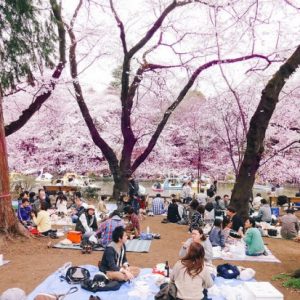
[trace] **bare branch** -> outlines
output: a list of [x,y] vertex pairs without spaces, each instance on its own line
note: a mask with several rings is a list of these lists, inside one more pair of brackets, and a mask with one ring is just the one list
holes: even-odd
[[110,164],[118,164],[117,158],[114,152],[110,146],[103,140],[98,131],[90,114],[87,106],[84,99],[81,86],[78,79],[77,63],[76,56],[76,48],[77,44],[76,37],[73,30],[74,23],[77,15],[82,5],[82,1],[80,1],[74,13],[72,20],[71,25],[66,24],[66,25],[71,42],[71,45],[69,51],[70,68],[71,72],[71,76],[73,80],[73,85],[75,92],[75,96],[81,112],[87,126],[90,132],[92,138],[94,142],[101,150],[104,156]]
[[120,37],[122,44],[124,55],[128,54],[127,53],[127,48],[125,32],[124,25],[120,18],[119,17],[114,7],[113,2],[114,1],[110,0],[110,6],[113,13],[118,26],[120,30]]
[[259,167],[262,167],[264,165],[270,160],[276,156],[280,153],[289,148],[293,145],[297,143],[300,143],[300,140],[296,140],[292,142],[280,149],[276,151],[275,152],[274,154],[260,164]]
[[214,60],[202,65],[195,70],[184,87],[180,92],[176,99],[168,108],[165,112],[162,119],[158,125],[147,146],[143,153],[138,157],[137,157],[132,166],[132,171],[136,170],[136,169],[147,157],[150,154],[156,143],[156,142],[165,126],[168,120],[176,108],[181,102],[184,98],[189,90],[192,86],[200,73],[205,70],[215,65],[224,64],[229,64],[248,60],[258,58],[269,61],[268,57],[263,55],[257,54],[253,54],[249,55],[230,59]]

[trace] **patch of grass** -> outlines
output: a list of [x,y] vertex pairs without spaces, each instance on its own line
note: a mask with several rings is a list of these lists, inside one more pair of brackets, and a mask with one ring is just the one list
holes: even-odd
[[272,280],[280,280],[289,279],[291,276],[287,274],[282,273],[277,275],[276,275],[272,277]]
[[291,278],[287,280],[282,283],[283,286],[288,288],[299,289],[300,291],[300,278]]
[[291,275],[283,273],[276,275],[272,277],[272,280],[281,280],[282,282],[282,286],[287,288],[300,289],[300,278],[296,278]]

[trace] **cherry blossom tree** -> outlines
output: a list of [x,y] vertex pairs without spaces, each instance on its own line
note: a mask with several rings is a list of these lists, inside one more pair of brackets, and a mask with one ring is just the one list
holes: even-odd
[[231,200],[231,204],[235,206],[240,214],[245,218],[248,214],[248,203],[251,196],[256,173],[260,165],[261,159],[264,152],[264,143],[266,131],[279,99],[279,95],[290,76],[296,71],[300,64],[300,46],[298,46],[294,53],[290,57],[279,69],[268,83],[262,93],[260,102],[254,114],[251,119],[249,129],[247,133],[247,145],[244,157],[233,190]]
[[[180,26],[182,22],[178,22],[179,26],[172,21],[172,17],[176,19],[180,16],[175,12],[184,7],[183,13],[187,13],[187,7],[201,10],[208,10],[207,18],[210,18],[211,11],[222,11],[219,15],[225,14],[229,17],[227,10],[234,9],[235,2],[210,4],[200,1],[174,1],[170,3],[166,3],[152,23],[148,27],[145,34],[137,37],[129,37],[123,21],[113,1],[109,1],[111,12],[118,26],[122,55],[121,89],[120,93],[121,109],[121,131],[123,140],[121,158],[117,157],[113,149],[103,137],[101,132],[96,128],[92,116],[86,103],[79,79],[76,49],[78,42],[74,29],[76,19],[83,4],[83,0],[79,3],[67,28],[71,42],[69,55],[70,61],[70,67],[76,99],[86,124],[94,142],[101,150],[108,163],[115,182],[114,191],[115,198],[120,192],[127,190],[127,176],[133,173],[145,160],[154,148],[161,134],[173,112],[183,100],[202,72],[216,65],[243,62],[250,60],[263,61],[269,65],[277,59],[271,56],[255,53],[255,44],[251,49],[250,54],[246,49],[243,54],[237,53],[236,57],[224,58],[223,54],[215,55],[208,52],[206,56],[199,53],[205,49],[190,50],[186,45],[186,37],[197,35],[195,31],[185,31]],[[173,68],[187,71],[186,82],[181,88],[177,89],[177,94],[166,108],[160,119],[157,123],[153,132],[149,137],[147,145],[138,157],[132,160],[138,137],[132,126],[134,122],[133,109],[139,91],[143,90],[143,86],[150,82],[148,76],[154,73],[160,77],[172,73]],[[163,47],[173,54],[172,63],[167,63],[160,61],[153,63],[158,52]],[[236,31],[240,23],[240,16],[235,16],[229,21]],[[241,5],[241,15],[246,14],[242,9],[252,10],[249,6]],[[218,49],[219,44],[204,45],[208,48]],[[252,31],[255,20],[250,24],[246,25],[247,29]],[[175,34],[175,39],[168,41]],[[229,48],[224,47],[224,54]],[[201,56],[206,58],[201,63]],[[254,10],[254,17],[258,12]],[[137,38],[137,42],[132,41]],[[165,33],[168,32],[170,36]]]

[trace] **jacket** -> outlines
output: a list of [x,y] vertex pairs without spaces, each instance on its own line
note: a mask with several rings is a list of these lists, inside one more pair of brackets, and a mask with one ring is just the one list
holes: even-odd
[[120,271],[120,270],[123,265],[123,264],[127,263],[126,252],[126,246],[122,244],[121,251],[119,251],[119,250],[116,243],[115,242],[111,242],[105,249],[101,262],[99,265],[99,270],[105,273],[108,271]]
[[76,224],[75,230],[77,231],[81,231],[83,234],[89,232],[96,231],[97,229],[97,223],[96,216],[94,215],[89,215],[88,212],[84,212],[86,213],[81,214]]

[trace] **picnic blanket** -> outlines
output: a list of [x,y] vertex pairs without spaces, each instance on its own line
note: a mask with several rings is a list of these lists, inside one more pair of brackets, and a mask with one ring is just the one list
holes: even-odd
[[[142,240],[134,239],[132,240],[128,240],[126,243],[126,251],[129,252],[135,252],[144,253],[149,252],[151,244],[151,240]],[[53,248],[65,249],[80,250],[82,249],[79,244],[65,245],[58,243],[54,245],[53,244]],[[97,251],[104,251],[104,248],[100,247],[93,250]]]
[[268,255],[253,256],[249,256],[245,254],[246,249],[244,244],[243,243],[239,243],[236,245],[231,245],[227,247],[225,247],[223,251],[220,247],[213,247],[213,259],[220,259],[232,261],[232,260],[237,261],[245,261],[266,262],[273,262],[280,263],[280,260],[277,259],[265,245],[265,250],[267,251]]
[[[155,294],[159,291],[159,287],[156,285],[157,275],[153,274],[151,269],[142,269],[140,275],[130,283],[124,283],[118,291],[100,292],[93,294],[94,296],[98,296],[103,300],[109,300],[113,299],[124,300],[154,300]],[[33,300],[36,295],[40,293],[48,293],[59,294],[66,293],[72,285],[69,285],[65,280],[61,281],[59,277],[60,275],[58,270],[48,277],[28,295],[27,300]],[[230,289],[230,294],[242,295],[243,289],[242,287],[243,281],[233,279],[231,280],[227,280],[217,277],[215,279],[215,286],[209,290],[209,297],[213,300],[224,300],[225,296],[224,291]],[[92,293],[81,289],[78,284],[79,289],[76,293],[66,296],[63,300],[70,300],[74,299],[87,300]],[[92,277],[98,272],[98,268],[96,266],[88,265],[81,266],[88,269]]]

